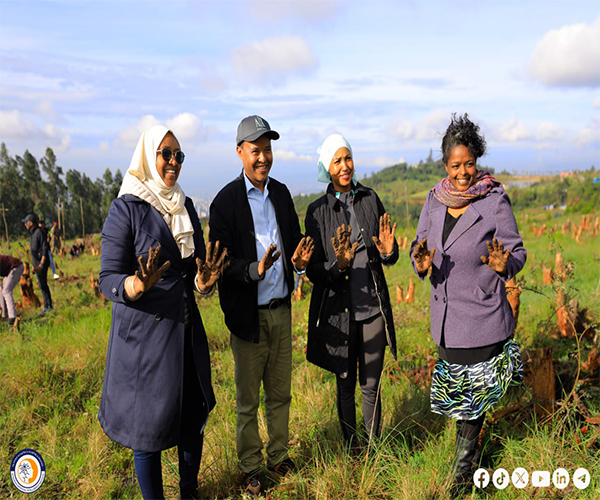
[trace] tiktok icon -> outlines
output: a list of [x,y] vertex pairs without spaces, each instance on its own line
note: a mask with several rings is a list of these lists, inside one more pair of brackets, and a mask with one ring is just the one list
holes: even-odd
[[498,468],[500,469],[495,470],[492,477],[492,481],[494,485],[497,489],[505,489],[510,482],[510,476],[507,470],[502,468]]

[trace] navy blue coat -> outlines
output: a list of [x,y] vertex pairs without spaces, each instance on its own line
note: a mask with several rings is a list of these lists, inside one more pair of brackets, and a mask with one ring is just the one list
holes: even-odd
[[[103,430],[112,440],[135,450],[156,451],[174,447],[179,441],[183,387],[184,333],[184,305],[186,300],[191,314],[191,345],[199,382],[197,398],[202,402],[192,420],[200,421],[199,429],[203,429],[209,412],[216,404],[211,384],[210,360],[206,335],[194,297],[194,280],[197,269],[195,258],[205,259],[205,248],[200,223],[189,197],[185,202],[194,229],[195,254],[183,260],[168,226],[158,211],[147,203],[132,195],[126,195],[113,201],[102,232],[102,250],[99,286],[103,295],[113,302],[111,331],[109,340],[102,397],[98,417]],[[149,247],[162,246],[159,257],[159,266],[169,259],[172,264],[158,283],[133,302],[124,298],[124,280],[138,269],[137,257],[141,255],[147,260]]]

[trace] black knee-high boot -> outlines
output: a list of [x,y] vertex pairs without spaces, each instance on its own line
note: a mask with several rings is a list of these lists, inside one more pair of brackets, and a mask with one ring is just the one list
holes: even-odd
[[473,471],[472,467],[473,463],[479,454],[479,436],[484,420],[483,414],[478,419],[465,421],[457,421],[457,427],[456,450],[452,469],[453,485],[451,491],[452,496],[457,496],[469,489],[473,484]]

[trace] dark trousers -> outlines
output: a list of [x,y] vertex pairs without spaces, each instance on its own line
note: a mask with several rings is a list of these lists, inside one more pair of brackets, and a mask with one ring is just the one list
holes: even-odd
[[[183,397],[181,412],[180,435],[178,446],[179,468],[180,479],[179,486],[182,493],[195,491],[198,485],[198,476],[201,460],[203,444],[203,436],[202,423],[205,419],[205,412],[201,397],[202,391],[193,359],[190,329],[185,331],[184,358]],[[161,451],[150,452],[134,450],[134,463],[139,485],[144,499],[164,499],[161,463]],[[197,415],[204,415],[199,419]]]
[[48,288],[47,276],[48,266],[44,266],[41,271],[37,272],[36,273],[37,280],[42,293],[44,305],[44,309],[52,309],[52,299],[49,287]]
[[351,446],[357,445],[356,431],[355,391],[357,379],[357,363],[358,365],[358,378],[363,398],[363,415],[366,432],[370,439],[379,435],[381,415],[380,380],[383,367],[386,341],[384,317],[380,314],[365,321],[351,321],[349,335],[349,360],[347,377],[337,376],[337,404],[338,414],[344,438]]
[[[136,473],[142,494],[144,499],[164,499],[161,460],[161,451],[152,452],[134,451],[134,461]],[[180,480],[179,484],[181,492],[192,491],[196,489],[198,485],[197,480],[201,461],[202,447],[202,442],[200,445],[196,444],[194,450],[186,450],[186,445],[181,443],[178,447],[179,467]]]

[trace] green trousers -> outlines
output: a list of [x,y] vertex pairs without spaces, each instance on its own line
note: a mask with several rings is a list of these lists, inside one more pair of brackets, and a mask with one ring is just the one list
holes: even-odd
[[291,307],[283,305],[273,310],[259,309],[260,340],[258,344],[246,341],[231,334],[231,343],[235,364],[236,400],[237,422],[236,431],[237,451],[241,472],[251,472],[263,466],[264,460],[262,453],[263,443],[259,434],[257,414],[260,400],[260,387],[262,382],[265,395],[264,399],[268,436],[266,448],[268,466],[276,465],[288,457],[289,425],[289,410],[291,402],[291,367],[292,353],[291,330]]

